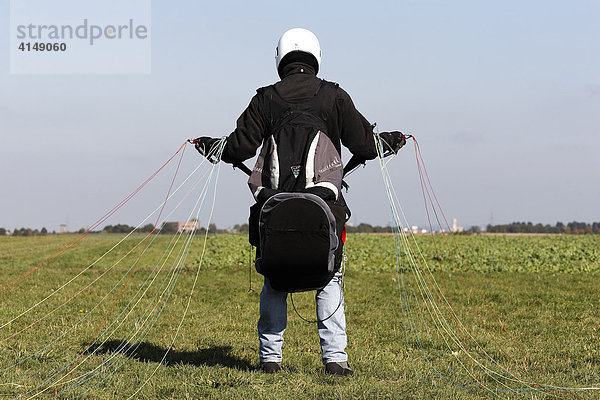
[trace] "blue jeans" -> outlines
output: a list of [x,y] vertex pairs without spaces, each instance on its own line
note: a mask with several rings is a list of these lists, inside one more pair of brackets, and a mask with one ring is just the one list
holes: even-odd
[[[338,272],[325,287],[316,291],[316,307],[321,348],[324,365],[330,362],[343,362],[349,360],[345,351],[347,343],[345,318],[342,287],[342,274]],[[260,297],[260,317],[258,323],[259,349],[259,362],[282,362],[282,356],[283,334],[287,324],[287,293],[278,291],[272,288],[267,277],[265,278],[263,288]],[[330,318],[326,319],[337,309]]]

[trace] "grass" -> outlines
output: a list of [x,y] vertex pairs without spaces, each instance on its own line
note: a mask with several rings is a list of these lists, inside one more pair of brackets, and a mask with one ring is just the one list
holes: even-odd
[[[447,336],[440,333],[426,309],[433,304],[419,297],[417,274],[407,269],[402,277],[396,274],[389,236],[349,235],[346,295],[350,363],[357,375],[351,379],[337,379],[324,376],[316,327],[301,320],[290,307],[284,349],[285,372],[271,377],[258,372],[256,323],[262,277],[252,272],[252,288],[249,292],[248,260],[250,252],[243,236],[210,236],[191,304],[171,351],[165,356],[184,314],[201,255],[202,243],[198,237],[169,297],[164,291],[175,276],[168,272],[176,253],[162,262],[158,262],[170,238],[160,237],[138,261],[140,236],[126,241],[62,290],[56,290],[113,246],[121,237],[97,234],[0,295],[0,326],[48,295],[56,293],[33,311],[0,329],[0,341],[14,334],[13,338],[0,342],[0,398],[13,398],[33,389],[67,366],[51,383],[71,369],[67,365],[81,355],[76,366],[60,387],[65,390],[73,385],[69,380],[92,370],[106,360],[114,360],[112,366],[56,398],[107,399],[129,397],[156,371],[135,398],[160,399],[211,398],[348,398],[475,399],[486,397],[479,385],[503,388],[475,367],[479,381],[469,378],[471,365],[464,354],[454,354],[445,348]],[[600,282],[599,240],[597,236],[477,237],[457,237],[471,274],[467,274],[442,250],[437,256],[428,237],[416,238],[433,270],[429,279],[435,278],[463,325],[457,329],[450,309],[437,301],[450,326],[463,337],[474,336],[481,347],[468,339],[464,341],[478,353],[483,351],[518,375],[542,383],[569,387],[600,386]],[[12,281],[73,237],[50,236],[30,238],[0,238],[0,286]],[[405,320],[399,288],[404,280],[411,303],[413,323],[421,336],[405,335]],[[487,392],[487,398],[545,398],[564,397],[558,393],[525,392]],[[302,315],[313,316],[314,302],[311,293],[295,294],[294,300]],[[133,324],[145,311],[165,308],[146,335],[143,323]],[[566,397],[599,398],[600,392],[569,392]],[[87,345],[116,320],[121,310],[127,310],[90,350]],[[454,380],[468,384],[470,391],[446,382],[435,370]],[[148,277],[155,280],[143,297],[136,295]],[[83,321],[65,336],[48,345],[83,317]],[[46,315],[45,319],[22,333],[17,332]],[[132,298],[140,302],[128,317]],[[130,279],[118,283],[134,265]],[[136,352],[123,352],[123,346],[135,346]],[[480,298],[477,287],[484,293],[485,301]],[[18,366],[3,370],[22,360]],[[96,305],[108,293],[105,301]]]

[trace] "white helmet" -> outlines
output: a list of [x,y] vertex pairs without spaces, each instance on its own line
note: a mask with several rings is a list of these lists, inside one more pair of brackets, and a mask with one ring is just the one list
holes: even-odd
[[315,72],[318,72],[321,61],[321,50],[319,42],[316,36],[309,30],[301,28],[293,28],[284,33],[279,40],[276,50],[276,66],[278,70],[282,59],[288,54],[292,52],[297,51],[308,53],[315,57],[317,63]]

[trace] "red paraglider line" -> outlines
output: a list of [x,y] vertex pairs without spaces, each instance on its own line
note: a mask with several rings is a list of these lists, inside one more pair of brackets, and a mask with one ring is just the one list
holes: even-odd
[[[449,224],[438,200],[430,180],[420,151],[420,147],[416,139],[412,137],[415,144],[415,154],[426,211],[436,255],[441,270],[444,287],[448,297],[448,290],[446,284],[444,272],[438,252],[436,241],[434,236],[425,194],[425,190],[433,209],[434,205],[432,195],[441,213],[447,228],[449,229]],[[462,264],[465,268],[473,285],[488,308],[499,323],[505,333],[526,360],[530,360],[522,349],[521,349],[507,330],[498,316],[487,302],[481,290],[475,282],[465,261],[459,246],[454,237],[454,235],[450,235],[458,254]],[[495,336],[490,332],[481,315],[479,308],[475,299],[469,294],[469,298],[473,301],[476,311],[486,330],[490,335],[492,339],[498,346],[501,352],[513,361],[517,361],[511,357],[497,341]],[[534,387],[553,394],[563,396],[570,396],[580,398],[576,394],[570,393],[566,393],[547,388],[534,382],[528,382]],[[453,259],[455,258],[451,248],[445,238],[446,245]],[[522,378],[507,370],[507,372],[515,378],[525,382]],[[459,277],[466,288],[466,283],[459,268]],[[453,314],[455,313],[451,304],[449,303]],[[541,372],[537,366],[534,366],[537,370]],[[438,218],[438,223],[441,224]],[[427,182],[423,178],[425,177]]]
[[89,228],[84,232],[60,249],[39,263],[32,267],[26,272],[8,282],[0,287],[0,293],[4,292],[45,266],[58,257],[70,249],[83,239],[94,229],[111,216],[122,207],[152,180],[156,177],[156,175],[166,167],[181,150],[185,148],[187,142],[184,142],[176,152],[157,170],[130,194],[104,215]]
[[[150,237],[152,233],[149,233],[143,237],[142,240],[138,243],[131,249],[122,257],[117,261],[109,268],[97,277],[87,285],[83,288],[79,290],[76,294],[59,306],[45,314],[44,316],[35,321],[31,323],[27,326],[7,337],[1,340],[0,339],[0,344],[5,342],[33,327],[70,302],[104,276],[114,267],[120,262],[128,256],[142,244],[146,239]],[[192,190],[196,188],[196,187],[200,182],[206,175],[206,173],[204,173],[199,181],[193,186]],[[191,191],[184,196],[183,201],[190,195]]]
[[[89,342],[75,360],[69,371],[65,374],[56,388],[51,398],[55,397],[62,386],[62,382],[66,379],[77,365],[79,360],[82,356],[96,339],[98,333],[102,327],[126,287],[142,256],[149,245],[150,240],[146,240],[144,248],[140,254],[122,286],[119,292],[100,323],[94,332]],[[156,226],[159,222],[169,197],[179,170],[185,151],[185,147],[184,150],[181,154],[177,167],[167,194],[156,221],[154,229],[150,233],[151,236],[156,230]],[[186,142],[181,146],[183,147],[188,142]],[[176,154],[182,149],[180,149]]]

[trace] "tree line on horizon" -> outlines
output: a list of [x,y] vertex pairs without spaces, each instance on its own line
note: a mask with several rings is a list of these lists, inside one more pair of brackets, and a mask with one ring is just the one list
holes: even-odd
[[[549,224],[544,225],[540,223],[536,224],[529,222],[515,222],[508,224],[494,225],[488,224],[484,232],[477,225],[461,233],[463,234],[496,233],[530,233],[579,235],[584,234],[600,234],[600,222],[587,223],[574,221],[566,224],[558,222],[553,226]],[[361,223],[355,226],[346,226],[347,233],[392,233],[395,228],[388,226],[376,226],[366,223]],[[208,234],[220,234],[225,233],[246,234],[250,231],[247,223],[234,225],[232,229],[220,229],[212,222],[208,227]],[[136,228],[125,224],[109,225],[98,231],[91,231],[92,234],[120,234],[132,232]],[[9,235],[13,236],[40,236],[58,233],[54,231],[50,233],[45,227],[40,230],[27,228],[14,229]],[[177,222],[167,222],[162,224],[161,234],[173,234],[177,232]],[[149,233],[155,230],[155,226],[150,223],[136,230],[141,233]],[[5,236],[9,232],[4,228],[0,228],[0,236]],[[207,233],[206,227],[200,227],[198,233]],[[81,234],[87,232],[84,227],[75,232]]]
[[514,222],[509,224],[497,225],[487,225],[486,232],[493,233],[536,233],[559,234],[571,234],[575,235],[584,234],[600,234],[600,222],[587,223],[574,221],[566,224],[558,222],[553,226],[549,224],[544,225],[540,223],[534,225],[532,222]]
[[[107,225],[101,230],[87,232],[90,234],[126,234],[135,230],[140,233],[149,233],[155,231],[155,226],[152,224],[145,225],[137,229],[133,226],[125,224],[118,224],[114,225]],[[44,226],[41,230],[28,228],[15,228],[10,234],[12,236],[39,236],[60,234],[55,231],[49,232]],[[178,228],[177,222],[166,222],[162,224],[162,229],[157,233],[164,234],[172,234],[177,232]],[[231,230],[223,229],[218,229],[214,223],[210,223],[208,229],[208,234],[227,233],[231,233]],[[9,233],[5,228],[0,228],[0,236],[8,235]],[[67,232],[70,233],[74,233],[81,234],[86,232],[87,228],[82,228],[74,232]],[[207,229],[204,227],[200,227],[197,233],[206,233]]]

